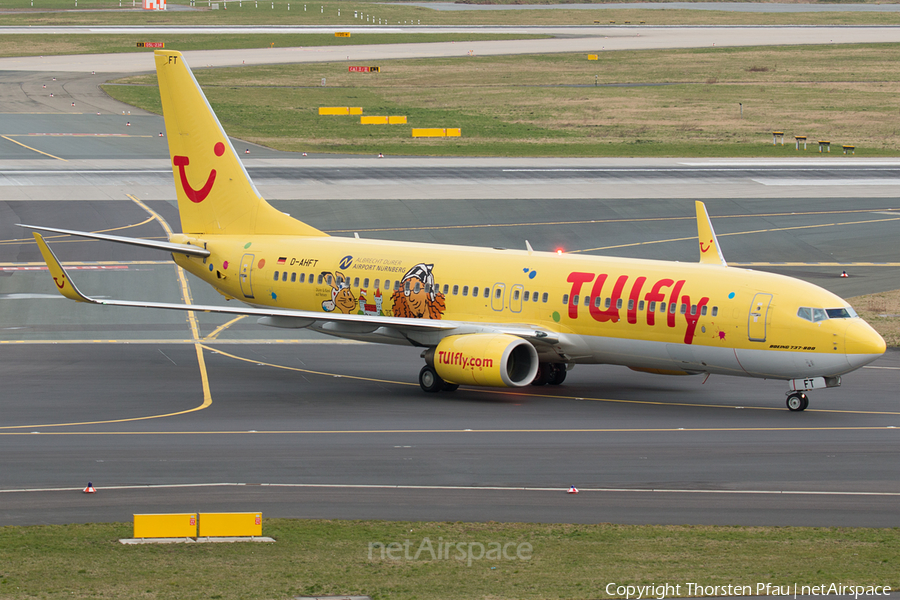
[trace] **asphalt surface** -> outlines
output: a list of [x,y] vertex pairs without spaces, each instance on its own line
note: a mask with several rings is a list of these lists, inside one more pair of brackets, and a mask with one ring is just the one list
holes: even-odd
[[[58,297],[26,233],[13,225],[22,222],[159,238],[163,231],[128,194],[136,196],[178,229],[159,117],[135,114],[124,138],[120,106],[109,105],[105,114],[0,115],[0,134],[24,145],[0,138],[0,408],[0,525],[129,520],[132,512],[259,510],[272,517],[897,527],[900,516],[898,353],[893,351],[869,367],[845,376],[843,387],[812,394],[810,410],[797,414],[784,409],[784,384],[771,381],[659,377],[612,367],[577,367],[563,386],[499,391],[462,388],[454,394],[423,395],[415,381],[421,361],[415,349],[343,343],[313,334],[261,328],[252,321],[200,315],[200,339],[193,339],[184,314],[78,305]],[[900,288],[897,228],[896,163],[728,166],[692,161],[551,161],[554,169],[576,167],[592,171],[542,170],[548,162],[397,159],[350,159],[285,156],[253,148],[247,164],[278,208],[336,234],[521,248],[526,238],[537,248],[695,261],[692,190],[720,190],[706,201],[728,261],[800,276],[846,296]],[[50,238],[81,287],[92,295],[178,302],[183,300],[173,265],[151,251],[96,242]],[[812,196],[803,185],[762,186],[763,179],[825,181]],[[189,290],[197,303],[221,302],[216,292],[195,282]],[[564,200],[565,193],[519,195],[525,189],[565,188],[585,195]],[[413,188],[399,200],[377,189]],[[198,347],[202,348],[208,391],[198,366]],[[100,490],[93,496],[80,494],[89,480]],[[654,190],[675,187],[688,191],[658,195]],[[447,193],[459,185],[480,192]],[[571,484],[582,490],[575,497],[564,492]]]

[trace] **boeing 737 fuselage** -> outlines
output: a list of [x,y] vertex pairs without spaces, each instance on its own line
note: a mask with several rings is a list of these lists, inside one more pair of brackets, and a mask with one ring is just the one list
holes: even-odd
[[180,52],[156,51],[155,57],[183,233],[161,242],[45,227],[32,228],[169,250],[177,264],[244,307],[221,307],[93,299],[79,291],[38,232],[35,236],[60,292],[71,299],[103,304],[255,315],[263,325],[286,328],[308,328],[335,336],[360,340],[422,347],[426,364],[419,374],[420,387],[429,392],[456,389],[459,385],[506,386],[561,384],[575,364],[613,364],[660,374],[714,374],[787,380],[787,407],[798,412],[808,407],[807,390],[840,385],[840,376],[873,361],[885,352],[885,341],[841,298],[812,284],[786,276],[727,267],[704,205],[697,201],[699,264],[540,252],[527,250],[494,249],[332,237],[273,208],[260,197]]

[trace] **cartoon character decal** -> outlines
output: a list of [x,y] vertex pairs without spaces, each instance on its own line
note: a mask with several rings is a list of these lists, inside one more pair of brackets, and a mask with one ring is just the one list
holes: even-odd
[[[377,287],[371,292],[366,288],[359,289],[358,297],[354,296],[351,286],[351,278],[340,271],[322,272],[321,276],[331,287],[331,298],[322,302],[322,311],[375,316],[391,316],[415,318],[441,319],[446,309],[445,297],[434,283],[433,264],[419,263],[407,271],[394,291]],[[384,302],[390,294],[390,304]]]
[[433,264],[419,263],[410,269],[401,280],[400,289],[393,292],[392,299],[393,316],[399,317],[418,318],[441,319],[446,308],[444,295],[435,286],[432,272]]
[[322,274],[332,287],[331,300],[327,300],[322,303],[323,310],[327,312],[332,312],[336,309],[343,314],[351,314],[356,309],[357,301],[350,288],[350,283],[349,278],[345,277],[339,270],[334,273],[324,272]]

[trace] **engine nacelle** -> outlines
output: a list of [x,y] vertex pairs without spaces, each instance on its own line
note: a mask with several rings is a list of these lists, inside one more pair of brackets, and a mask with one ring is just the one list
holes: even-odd
[[437,347],[428,351],[425,356],[426,360],[443,380],[453,384],[501,387],[521,387],[531,383],[538,371],[538,357],[535,348],[524,339],[508,334],[475,333],[449,336],[441,340]]

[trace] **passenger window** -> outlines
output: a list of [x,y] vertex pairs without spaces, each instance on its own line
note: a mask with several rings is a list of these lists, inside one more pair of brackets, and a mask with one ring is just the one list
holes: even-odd
[[468,292],[469,288],[468,286],[463,286],[462,291],[462,295],[464,296],[468,296]]
[[282,277],[282,281],[286,282],[287,280],[288,275],[287,272],[283,272]]
[[706,316],[707,314],[707,308],[708,308],[705,304],[701,309],[701,314],[702,316]]
[[682,314],[686,314],[687,310],[687,305],[684,303],[682,303],[680,309],[680,313]]
[[386,291],[390,291],[391,289],[391,284],[390,280],[385,280],[384,283],[384,288]]
[[602,298],[600,297],[596,297],[594,303],[595,307],[600,307],[602,300]]
[[696,315],[697,313],[697,306],[695,305],[691,305],[690,314],[692,315]]
[[568,294],[564,294],[563,297],[563,304],[568,306],[569,296]]
[[310,284],[313,284],[314,280],[314,273],[310,273],[308,280]]
[[666,307],[667,307],[666,303],[662,302],[659,305],[659,311],[657,312],[664,313],[666,312]]
[[459,286],[458,285],[454,285],[453,288],[453,292],[452,290],[453,295],[457,295],[459,290]]
[[643,311],[645,306],[645,302],[646,301],[643,300],[639,301],[638,308],[639,311]]
[[523,301],[527,302],[528,300],[529,302],[530,295],[530,291],[525,291]]
[[296,282],[297,273],[291,273],[291,283]]
[[548,301],[548,293],[545,292],[542,297],[542,301],[543,303],[547,303]]
[[502,288],[498,287],[495,292],[495,297],[499,299],[500,297],[501,299],[502,292]]
[[397,291],[400,289],[400,282],[401,281],[397,280],[395,281],[394,282],[394,290]]
[[718,307],[716,306],[714,306],[712,310],[712,316],[715,317],[717,316],[718,311]]
[[812,315],[811,308],[807,307],[800,307],[797,312],[797,316],[803,319],[808,321],[812,321]]
[[474,297],[478,297],[478,293],[479,289],[478,286],[473,286],[472,291],[472,296]]
[[651,301],[648,308],[649,312],[656,312],[656,303],[655,301]]
[[669,307],[669,311],[672,315],[673,314],[676,312],[676,303],[671,303]]
[[576,306],[579,304],[580,296],[576,294],[572,296],[572,304]]
[[[421,286],[421,282],[417,281],[415,284],[413,291],[417,294],[421,292],[422,288]],[[409,287],[407,281],[407,288]]]
[[358,277],[354,279],[353,287],[359,288],[359,279]]
[[301,273],[299,278],[299,282],[302,283],[304,283],[305,279],[305,274],[303,273]]
[[485,287],[484,290],[483,294],[484,298],[489,298],[490,293],[490,289],[487,287]]
[[538,302],[538,292],[534,292],[533,295],[533,302]]
[[323,282],[324,278],[325,277],[321,274],[320,273],[317,279],[317,282],[320,286]]
[[616,307],[617,309],[621,309],[623,305],[623,303],[622,299],[618,299],[616,303]]
[[363,287],[367,289],[369,286],[369,279],[367,278],[365,278],[363,282]]
[[445,295],[448,294],[449,288],[448,284],[444,284],[443,290],[443,294]]
[[380,288],[380,281],[379,279],[375,279],[374,282],[374,287],[376,290]]
[[274,274],[274,281],[278,281],[279,277],[279,271],[275,271]]
[[611,304],[611,298],[606,298],[605,301],[605,308],[610,308]]
[[584,306],[590,306],[590,296],[586,296],[584,300]]
[[630,299],[628,305],[628,310],[630,311],[634,309],[635,302],[634,299]]

